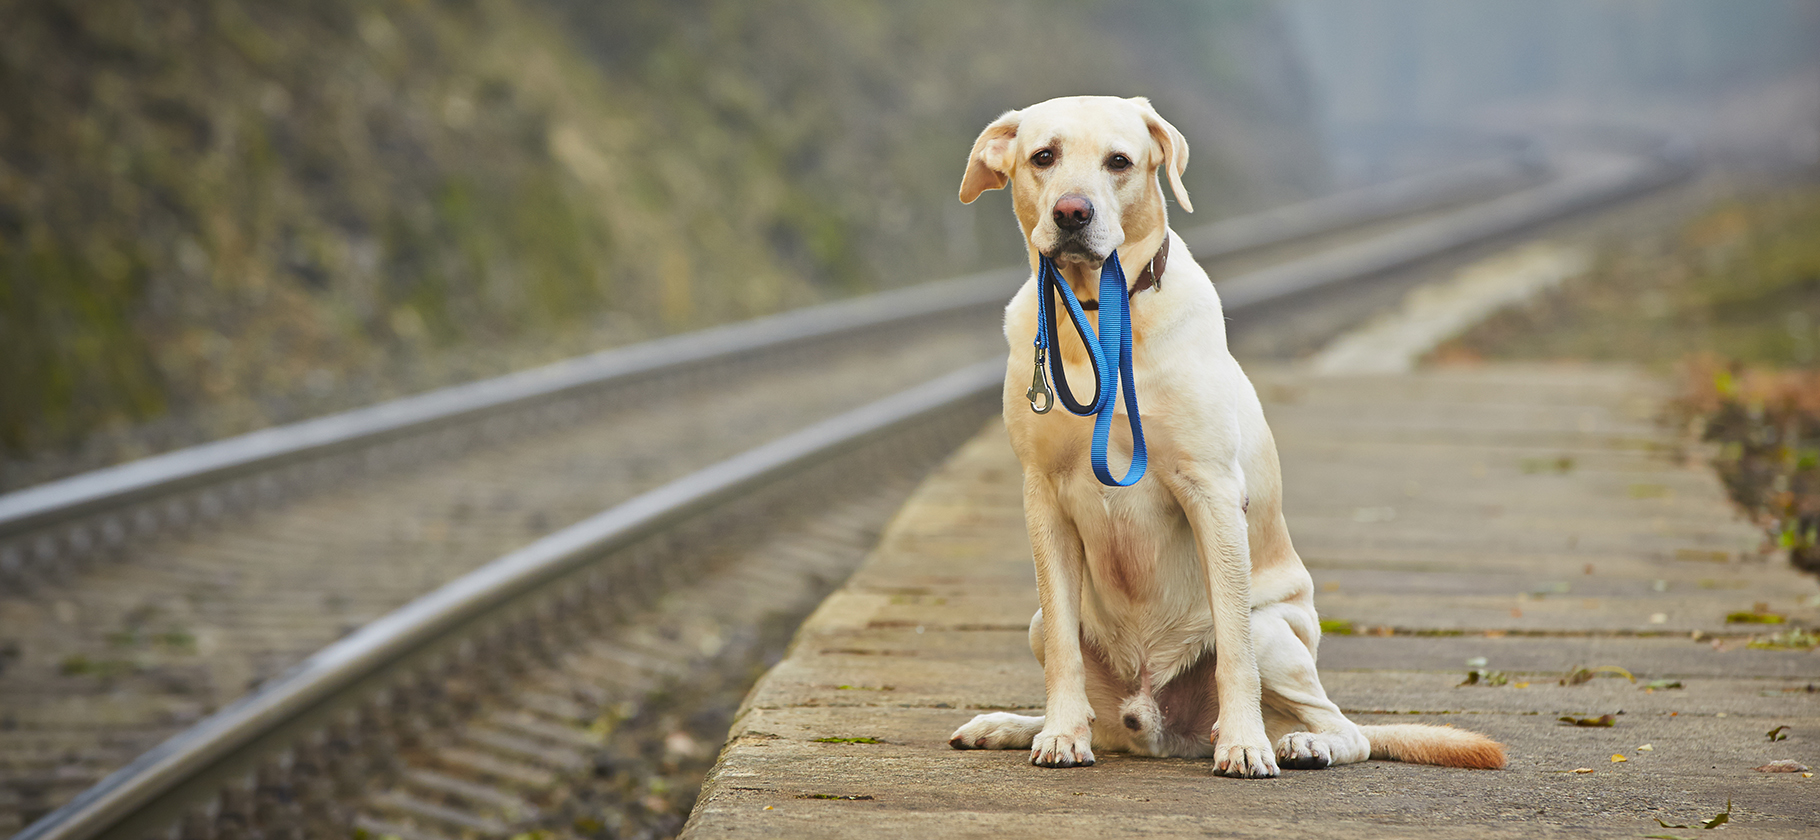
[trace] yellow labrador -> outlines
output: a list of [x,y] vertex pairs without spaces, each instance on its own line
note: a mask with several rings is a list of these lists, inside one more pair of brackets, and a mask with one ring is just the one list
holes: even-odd
[[[1007,306],[1006,331],[1011,350],[1004,393],[1005,421],[1024,470],[1024,499],[1041,605],[1029,627],[1031,649],[1045,669],[1045,715],[983,714],[958,729],[949,743],[959,749],[1030,749],[1033,764],[1050,767],[1092,765],[1095,748],[1159,756],[1212,757],[1220,774],[1252,778],[1277,776],[1280,767],[1315,768],[1376,758],[1475,768],[1504,767],[1503,747],[1479,734],[1446,727],[1403,725],[1362,727],[1347,719],[1323,691],[1314,662],[1320,633],[1310,577],[1291,543],[1282,511],[1279,459],[1254,388],[1228,351],[1220,299],[1206,274],[1169,230],[1158,174],[1164,173],[1182,209],[1193,211],[1180,179],[1189,157],[1186,141],[1144,98],[1070,97],[1006,113],[985,128],[973,148],[959,192],[963,203],[1009,183],[1033,268],[1047,254],[1083,302],[1095,297],[1100,266],[1116,248],[1123,266],[1145,266],[1130,291],[1134,372],[1151,463],[1149,476],[1127,489],[1103,486],[1088,467],[1093,418],[1032,411],[1026,397],[1038,311],[1034,276]],[[1057,333],[1069,382],[1093,382],[1091,362],[1077,335],[1065,326]],[[1132,438],[1122,420],[1113,424],[1114,464],[1130,457]]]

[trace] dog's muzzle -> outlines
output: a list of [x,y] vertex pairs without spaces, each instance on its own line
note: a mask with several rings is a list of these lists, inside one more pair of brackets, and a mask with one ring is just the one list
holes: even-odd
[[1104,260],[1105,255],[1099,253],[1088,244],[1090,227],[1095,215],[1095,208],[1091,201],[1083,195],[1071,193],[1059,198],[1052,208],[1051,218],[1056,230],[1055,242],[1045,255],[1059,262],[1083,262],[1098,263]]

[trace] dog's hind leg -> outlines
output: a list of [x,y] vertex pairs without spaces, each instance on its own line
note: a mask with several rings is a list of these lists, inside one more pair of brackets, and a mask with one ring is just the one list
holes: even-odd
[[1043,729],[1044,716],[1031,716],[1000,712],[979,715],[955,731],[949,740],[950,746],[956,749],[1029,749],[1038,733]]
[[1370,757],[1371,746],[1364,734],[1326,695],[1320,683],[1313,654],[1290,622],[1312,623],[1311,612],[1296,604],[1276,604],[1253,612],[1253,638],[1258,655],[1263,704],[1268,711],[1265,716],[1280,767],[1296,769],[1317,769],[1331,765],[1360,762]]
[[[955,731],[948,742],[954,749],[1030,749],[1035,737],[1043,729],[1045,717],[996,712],[979,715]],[[1033,616],[1028,632],[1029,644],[1040,666],[1044,663],[1043,614],[1040,607]]]

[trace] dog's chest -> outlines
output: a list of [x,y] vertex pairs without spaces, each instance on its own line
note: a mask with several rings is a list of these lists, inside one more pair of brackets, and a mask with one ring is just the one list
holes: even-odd
[[1186,586],[1192,591],[1200,589],[1201,574],[1191,528],[1181,507],[1159,480],[1147,479],[1130,488],[1106,488],[1089,475],[1070,477],[1063,507],[1079,534],[1086,561],[1085,593],[1109,612],[1142,611],[1155,612]]

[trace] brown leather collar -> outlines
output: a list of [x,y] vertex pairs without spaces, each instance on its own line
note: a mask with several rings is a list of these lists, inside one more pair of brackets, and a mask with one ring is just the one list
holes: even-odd
[[[1145,266],[1128,292],[1128,298],[1134,297],[1137,293],[1153,288],[1160,289],[1160,277],[1166,269],[1170,240],[1166,232],[1165,236],[1157,252]],[[1080,304],[1084,310],[1098,310],[1098,299],[1091,301],[1084,301]]]

